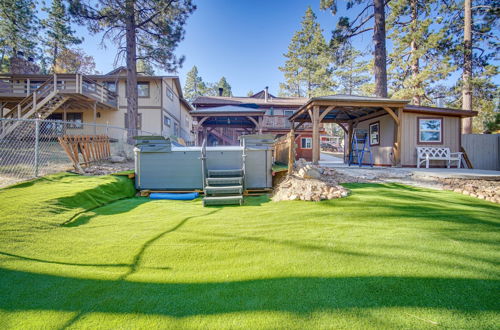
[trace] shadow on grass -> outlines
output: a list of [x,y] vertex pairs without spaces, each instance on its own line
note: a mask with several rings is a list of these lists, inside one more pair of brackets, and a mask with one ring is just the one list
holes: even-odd
[[78,318],[83,314],[90,312],[127,314],[131,313],[154,314],[181,317],[255,311],[278,311],[296,313],[311,313],[317,311],[334,310],[350,308],[396,307],[412,307],[439,308],[465,312],[500,311],[500,304],[497,294],[500,287],[500,281],[480,279],[388,277],[379,276],[365,277],[342,277],[338,278],[322,277],[290,277],[215,283],[155,283],[108,280],[83,279],[23,272],[4,269],[0,269],[0,287],[3,293],[0,303],[0,309],[7,311],[27,311],[46,310],[78,312]]

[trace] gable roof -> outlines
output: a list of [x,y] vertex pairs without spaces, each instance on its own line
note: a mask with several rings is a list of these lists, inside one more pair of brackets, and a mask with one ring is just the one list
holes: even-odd
[[[253,98],[256,98],[265,99],[265,92],[266,94],[265,90],[261,90],[260,92],[256,93],[249,97]],[[268,98],[276,98],[275,96],[269,93],[268,94]]]

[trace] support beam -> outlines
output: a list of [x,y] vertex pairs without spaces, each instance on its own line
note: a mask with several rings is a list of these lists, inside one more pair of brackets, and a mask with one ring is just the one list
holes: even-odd
[[[93,105],[93,120],[94,124],[96,124],[97,116],[97,102],[94,102]],[[97,127],[98,126],[94,125],[94,135],[98,134],[97,133]],[[54,73],[54,78],[56,78],[55,74]]]
[[393,118],[397,125],[400,125],[400,121],[397,114],[390,108],[388,107],[383,107],[385,111],[386,110],[389,114],[392,118]]
[[305,122],[306,121],[302,121],[301,123],[300,121],[298,125],[294,127],[295,123],[293,121],[292,124],[292,129],[296,130],[302,126]]
[[323,113],[322,112],[319,118],[320,122],[324,119],[325,116],[331,112],[331,111],[335,109],[335,106],[330,106],[326,108]]
[[402,166],[401,159],[401,155],[402,145],[401,147],[402,126],[403,108],[399,108],[397,112],[397,122],[395,119],[395,124],[394,129],[395,127],[394,137],[395,135],[393,151],[394,159],[394,163],[395,167],[400,167]]
[[261,115],[258,119],[258,134],[260,135],[262,134],[263,124],[263,118]]
[[313,133],[312,144],[312,160],[313,164],[317,164],[319,163],[320,155],[320,145],[319,124],[319,106],[314,106],[312,112]]
[[346,150],[345,159],[345,163],[348,163],[349,161],[350,155],[352,151],[351,149],[352,143],[353,129],[354,123],[352,122],[348,122],[347,137],[347,146],[344,146],[344,150]]

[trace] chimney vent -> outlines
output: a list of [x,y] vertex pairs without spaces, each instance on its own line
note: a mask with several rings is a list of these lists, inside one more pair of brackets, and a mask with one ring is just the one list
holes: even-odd
[[268,94],[268,88],[270,87],[266,86],[265,89],[264,93],[265,95],[265,102],[268,102],[268,96],[269,92]]
[[219,92],[219,96],[223,96],[223,91],[225,90],[221,87],[219,87],[218,92]]

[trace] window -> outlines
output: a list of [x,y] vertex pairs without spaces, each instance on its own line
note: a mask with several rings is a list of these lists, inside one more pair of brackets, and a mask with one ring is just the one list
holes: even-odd
[[429,144],[438,144],[442,143],[442,118],[418,118],[418,143]]
[[151,97],[150,96],[150,86],[149,82],[139,82],[137,83],[138,91],[138,97],[147,98]]
[[377,122],[371,123],[369,126],[369,138],[370,146],[376,146],[380,145],[380,124],[377,120]]
[[179,137],[179,128],[178,124],[174,122],[174,135],[178,137]]
[[171,125],[171,119],[167,116],[164,115],[163,120],[164,125],[170,127]]
[[304,149],[311,149],[312,147],[312,138],[308,138],[310,137],[306,138],[301,138],[301,148]]
[[289,117],[293,115],[295,111],[293,110],[284,110],[284,115],[287,117]]
[[117,91],[117,87],[116,82],[105,82],[104,84],[107,89],[112,92],[116,93]]
[[72,124],[68,124],[67,128],[70,128],[79,129],[83,128],[83,113],[67,113],[66,116],[66,121],[70,122],[74,122]]
[[167,86],[166,89],[166,94],[169,99],[173,101],[174,95],[173,91],[171,90],[169,86]]
[[[136,129],[142,129],[142,114],[139,113],[138,116],[136,125]],[[126,112],[124,115],[125,125],[124,125],[127,130],[128,128],[128,115]]]

